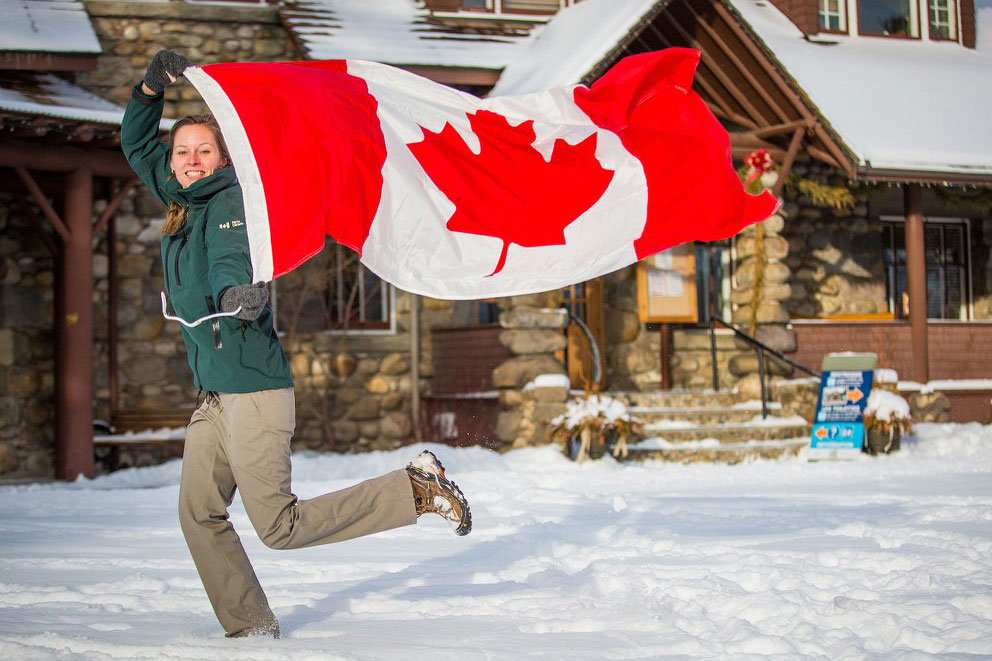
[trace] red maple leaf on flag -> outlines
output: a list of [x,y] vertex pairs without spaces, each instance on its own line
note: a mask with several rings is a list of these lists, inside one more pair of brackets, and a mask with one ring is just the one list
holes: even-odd
[[597,201],[611,182],[614,172],[603,168],[595,155],[597,140],[595,133],[574,146],[560,139],[556,139],[550,160],[546,161],[533,146],[535,135],[532,119],[513,127],[501,114],[483,110],[467,115],[472,129],[481,144],[480,154],[475,154],[451,125],[446,123],[440,134],[424,129],[424,140],[407,145],[434,183],[457,208],[446,226],[449,230],[501,238],[504,246],[491,277],[503,269],[511,242],[526,247],[565,244],[564,229]]

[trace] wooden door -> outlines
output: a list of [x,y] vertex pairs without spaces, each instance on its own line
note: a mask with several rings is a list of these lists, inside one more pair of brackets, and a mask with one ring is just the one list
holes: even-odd
[[[599,375],[605,374],[605,328],[603,298],[603,281],[599,279],[577,284],[565,289],[563,293],[563,303],[572,315],[586,325],[584,330],[581,324],[571,320],[567,328],[566,367],[573,388],[589,389],[594,386],[594,379],[597,371],[593,365],[598,353]],[[589,339],[590,334],[597,345],[594,349]]]

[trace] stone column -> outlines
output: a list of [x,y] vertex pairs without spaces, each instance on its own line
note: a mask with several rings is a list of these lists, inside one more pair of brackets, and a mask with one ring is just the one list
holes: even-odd
[[501,411],[497,421],[497,436],[505,449],[545,443],[545,422],[564,411],[568,392],[562,385],[545,386],[533,383],[536,377],[543,375],[565,375],[565,366],[554,354],[566,348],[566,340],[563,330],[568,326],[568,314],[560,306],[560,293],[556,291],[535,295],[512,297],[503,301],[500,323],[503,329],[499,341],[515,355],[493,370],[493,385],[500,390]]
[[[780,212],[761,223],[750,226],[739,235],[736,244],[738,267],[736,273],[737,285],[731,295],[731,302],[734,306],[732,321],[750,335],[772,348],[782,352],[790,352],[796,349],[795,331],[788,326],[790,317],[784,302],[791,296],[790,269],[784,262],[789,250],[788,241],[780,235],[784,226],[784,216]],[[746,400],[760,398],[759,363],[757,353],[748,343],[738,339],[737,344],[741,352],[730,359],[729,368],[732,374],[739,377],[738,386],[741,398]],[[791,369],[774,360],[766,360],[767,377],[789,374]]]

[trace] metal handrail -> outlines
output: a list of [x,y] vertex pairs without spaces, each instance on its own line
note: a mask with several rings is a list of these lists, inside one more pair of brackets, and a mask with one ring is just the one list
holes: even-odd
[[799,363],[767,345],[741,330],[733,324],[717,317],[711,316],[709,321],[713,386],[714,391],[719,391],[719,386],[716,353],[715,327],[716,322],[733,331],[735,335],[748,343],[757,351],[759,364],[759,375],[761,390],[762,418],[768,418],[768,403],[766,376],[766,352],[795,368],[817,378],[821,376],[818,372]]
[[592,385],[598,388],[602,385],[601,354],[597,343],[594,336],[589,328],[583,320],[569,310],[568,313],[571,320],[576,323],[585,336],[589,343],[593,356],[592,362],[593,372]]

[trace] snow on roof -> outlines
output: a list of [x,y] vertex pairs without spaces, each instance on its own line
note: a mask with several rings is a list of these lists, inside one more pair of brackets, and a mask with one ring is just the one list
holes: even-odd
[[560,11],[525,47],[519,50],[516,56],[505,69],[489,96],[526,94],[554,87],[576,84],[611,52],[637,24],[659,4],[659,0],[585,0]]
[[0,76],[0,111],[4,111],[105,124],[120,124],[124,109],[111,102],[99,97],[52,74],[21,73],[14,75]]
[[83,3],[76,0],[0,0],[0,51],[16,51],[62,53],[101,53],[101,47]]
[[430,22],[430,11],[420,3],[410,0],[304,0],[281,11],[284,21],[311,59],[360,59],[396,65],[447,66],[490,69],[502,69],[516,54],[521,43],[529,39],[525,31],[504,31],[494,28],[491,35],[459,30]]
[[989,128],[988,111],[992,103],[992,22],[986,9],[980,10],[979,50],[969,49],[955,43],[917,40],[822,35],[814,41],[807,41],[799,29],[767,0],[723,0],[732,6],[799,86],[865,168],[981,174],[992,174],[992,132]]

